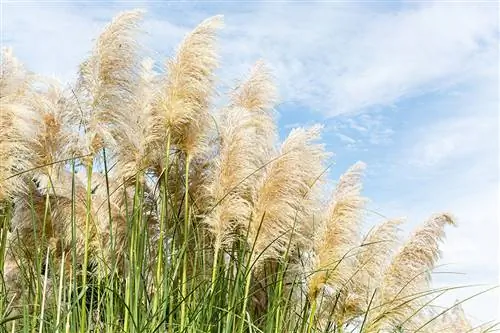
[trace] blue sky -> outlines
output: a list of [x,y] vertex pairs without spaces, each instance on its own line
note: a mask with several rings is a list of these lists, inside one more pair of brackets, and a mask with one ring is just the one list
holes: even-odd
[[[221,67],[219,85],[222,93],[245,74],[256,60],[263,59],[273,70],[280,93],[279,116],[280,133],[284,136],[293,127],[320,122],[325,124],[324,142],[335,154],[331,177],[335,179],[350,165],[361,159],[368,164],[364,193],[371,199],[370,208],[389,217],[407,217],[406,232],[435,212],[450,211],[458,218],[459,227],[448,231],[440,264],[448,265],[438,270],[462,274],[435,274],[435,285],[498,285],[499,243],[499,34],[498,6],[494,1],[481,3],[424,1],[420,2],[391,1],[369,2],[190,2],[180,1],[171,3],[139,2],[12,2],[2,3],[2,45],[13,47],[16,54],[31,70],[67,81],[73,77],[79,63],[90,51],[93,39],[110,19],[122,9],[143,8],[147,10],[144,40],[151,54],[160,63],[171,54],[185,33],[206,17],[224,13],[226,26],[220,36]],[[491,292],[464,303],[465,310],[480,322],[499,318],[499,293]],[[485,287],[464,289],[442,298],[443,304],[474,294]],[[368,216],[368,221],[377,222],[380,217]]]

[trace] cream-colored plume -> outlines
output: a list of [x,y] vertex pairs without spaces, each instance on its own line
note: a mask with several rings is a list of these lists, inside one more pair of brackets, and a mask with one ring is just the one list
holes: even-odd
[[36,156],[32,150],[32,143],[36,135],[37,114],[33,112],[28,108],[19,104],[10,104],[0,101],[0,184],[0,203],[15,194],[22,194],[27,192],[29,178],[27,174],[20,174],[34,167],[34,159]]
[[105,142],[113,142],[112,130],[118,114],[124,110],[128,111],[133,100],[132,95],[133,88],[136,83],[138,58],[136,37],[138,30],[138,26],[144,11],[135,10],[121,13],[109,24],[98,38],[91,56],[80,66],[79,79],[77,89],[78,95],[76,96],[78,106],[74,111],[75,124],[83,123],[85,132],[85,140],[82,144],[84,152],[95,155]]
[[35,156],[31,149],[31,144],[36,135],[36,127],[35,125],[38,121],[37,114],[32,111],[29,107],[23,104],[31,90],[30,86],[33,80],[33,76],[26,71],[24,67],[14,55],[11,48],[2,48],[1,56],[0,77],[0,187],[0,203],[16,194],[25,193],[27,189],[27,183],[28,175],[14,176],[17,174],[33,168],[35,164],[33,160]]
[[54,172],[59,173],[64,167],[64,161],[76,155],[78,152],[76,148],[77,134],[70,128],[69,111],[72,106],[57,82],[52,82],[47,86],[46,91],[33,93],[28,103],[33,110],[38,114],[37,131],[36,136],[32,142],[32,150],[35,156],[34,163],[37,167],[35,174],[36,179],[43,176],[52,177]]
[[[222,16],[215,16],[204,21],[189,34],[185,38],[178,49],[175,57],[166,63],[166,74],[162,81],[160,91],[154,103],[155,121],[157,134],[154,135],[166,142],[166,133],[170,132],[172,142],[188,155],[193,156],[198,149],[209,118],[209,111],[210,99],[214,91],[213,78],[214,71],[217,66],[217,60],[215,44],[216,31],[222,26]],[[165,149],[160,156],[164,156]]]
[[248,80],[245,81],[235,89],[231,96],[232,105],[237,106],[255,112],[259,111],[268,113],[273,108],[276,101],[277,93],[276,88],[272,82],[269,70],[263,61],[259,60],[254,66],[251,71]]
[[311,301],[315,300],[322,287],[327,284],[333,288],[336,292],[340,291],[352,275],[355,262],[355,252],[359,242],[359,231],[362,219],[362,211],[365,201],[361,196],[362,185],[361,180],[362,174],[365,167],[364,163],[358,162],[351,167],[346,173],[342,175],[334,191],[328,210],[328,214],[323,224],[317,228],[312,246],[315,257],[313,267],[313,273],[309,282],[308,291]]
[[355,271],[349,284],[349,291],[345,302],[345,306],[347,314],[353,317],[363,314],[367,311],[372,297],[382,282],[383,274],[399,244],[398,238],[400,224],[402,223],[402,219],[391,219],[373,228],[365,237],[357,250]]
[[0,78],[0,99],[5,102],[18,102],[24,98],[26,94],[30,89],[30,85],[33,79],[33,75],[27,72],[26,70],[19,60],[14,56],[12,48],[2,48],[1,55]]
[[116,127],[113,132],[113,136],[117,144],[113,148],[113,157],[116,161],[116,165],[113,169],[113,174],[116,179],[129,184],[134,184],[135,175],[138,173],[144,174],[149,168],[153,166],[153,160],[161,146],[155,146],[155,142],[161,141],[162,137],[155,137],[152,108],[152,103],[155,92],[156,75],[153,69],[154,63],[152,59],[146,58],[141,62],[139,75],[135,87],[133,87],[133,99],[130,104],[117,113],[116,118]]
[[416,314],[425,302],[430,290],[430,274],[439,257],[439,243],[444,237],[444,226],[448,224],[454,225],[454,219],[449,214],[438,214],[433,216],[421,227],[414,232],[392,260],[386,271],[380,288],[377,292],[373,309],[368,318],[366,332],[377,332],[391,329],[405,322],[404,328],[410,329],[418,318]]
[[[310,259],[305,261],[305,281],[309,302],[319,304],[317,311],[318,325],[322,328],[327,320],[335,320],[339,326],[350,312],[346,307],[346,300],[350,287],[351,280],[356,274],[356,255],[360,240],[360,228],[363,216],[362,211],[366,200],[361,196],[362,183],[361,178],[366,165],[361,162],[357,162],[342,175],[334,191],[325,216],[315,227],[310,245]],[[333,317],[329,314],[333,313]]]
[[207,199],[210,203],[208,207],[209,213],[205,221],[214,238],[214,247],[217,251],[221,246],[231,244],[237,233],[236,227],[247,224],[251,216],[252,204],[251,200],[255,195],[257,179],[262,174],[265,164],[269,162],[276,134],[276,130],[271,112],[275,99],[274,90],[269,73],[262,63],[258,63],[252,70],[248,79],[234,91],[230,106],[223,110],[219,127],[220,133],[220,146],[218,155],[214,159],[211,176],[205,189]]
[[[308,129],[300,128],[292,130],[288,137],[283,143],[279,153],[267,167],[263,176],[259,180],[256,195],[252,200],[253,206],[252,217],[248,224],[241,225],[245,233],[248,232],[248,240],[249,246],[252,250],[252,259],[258,267],[265,259],[272,258],[279,259],[288,248],[293,249],[298,244],[305,243],[312,213],[315,209],[316,201],[312,189],[325,171],[325,160],[328,156],[322,144],[315,143],[320,137],[321,126],[314,126]],[[292,242],[290,248],[288,242]]]
[[[424,319],[426,323],[431,320],[428,325],[425,326],[422,331],[425,333],[432,333],[436,332],[443,333],[478,333],[482,332],[481,327],[473,328],[462,307],[460,303],[456,302],[454,306],[446,312],[440,315],[439,316],[439,312],[435,311],[430,312],[429,317]],[[443,312],[444,310],[439,311]]]

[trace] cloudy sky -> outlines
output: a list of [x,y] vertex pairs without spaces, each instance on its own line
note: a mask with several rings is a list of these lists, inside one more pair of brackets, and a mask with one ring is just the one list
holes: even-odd
[[[311,2],[296,1],[234,2],[197,2],[145,3],[40,1],[36,4],[23,1],[4,1],[1,6],[2,46],[13,46],[15,53],[31,70],[68,81],[74,77],[78,65],[91,49],[93,40],[109,20],[121,10],[133,8],[147,9],[143,40],[151,55],[160,64],[173,52],[185,33],[209,15],[224,14],[226,27],[220,34],[221,67],[219,85],[222,93],[245,74],[256,60],[263,58],[272,69],[280,92],[279,117],[280,133],[284,137],[291,128],[318,122],[325,123],[324,142],[335,155],[331,176],[334,180],[350,165],[361,159],[368,164],[365,193],[371,200],[370,209],[387,217],[407,217],[406,233],[435,212],[450,211],[456,216],[460,227],[447,229],[447,238],[442,247],[443,255],[434,280],[436,286],[482,286],[461,289],[442,298],[440,304],[450,304],[457,298],[463,299],[498,283],[499,267],[499,29],[498,6],[495,1],[469,2],[407,1]],[[499,318],[499,291],[487,293],[464,303],[464,308],[478,323]],[[367,219],[376,223],[382,219],[374,214]]]

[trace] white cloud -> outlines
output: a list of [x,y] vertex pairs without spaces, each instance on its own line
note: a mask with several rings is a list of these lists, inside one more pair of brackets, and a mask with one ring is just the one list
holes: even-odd
[[495,142],[495,137],[498,133],[497,118],[493,115],[471,115],[443,120],[438,123],[419,130],[417,135],[421,137],[416,143],[412,151],[413,156],[409,158],[410,162],[422,167],[432,167],[436,168],[473,154],[490,153]]
[[[329,116],[349,112],[355,112],[372,106],[393,104],[406,97],[420,94],[479,75],[485,74],[495,62],[497,17],[493,5],[485,6],[429,4],[416,7],[408,6],[399,11],[388,11],[327,3],[303,4],[264,3],[253,6],[250,12],[231,7],[221,8],[226,17],[226,27],[221,34],[221,44],[223,87],[231,86],[237,78],[241,77],[257,59],[264,58],[274,70],[283,101],[293,101]],[[4,35],[7,43],[14,44],[16,52],[32,66],[34,70],[68,76],[90,49],[92,40],[106,21],[119,11],[118,7],[85,7],[17,5],[4,5]],[[148,32],[151,49],[169,53],[187,30],[207,14],[197,7],[181,12],[182,7],[150,7],[144,27]],[[161,59],[171,54],[160,54]],[[42,64],[36,59],[44,59]]]
[[346,135],[340,133],[336,133],[337,137],[343,142],[349,145],[352,145],[356,143],[356,140]]
[[297,101],[331,115],[356,111],[378,105],[386,106],[398,102],[401,98],[421,94],[483,74],[496,62],[496,14],[488,7],[482,7],[437,4],[399,11],[371,13],[358,9],[325,4],[312,6],[306,12],[301,6],[281,8],[267,7],[259,13],[239,14],[228,21],[228,37],[224,42],[224,54],[230,68],[240,72],[239,67],[246,67],[257,57],[262,56],[274,66],[284,99]]
[[[391,119],[382,113],[373,111],[353,115],[351,114],[334,117],[328,120],[329,125],[326,130],[327,133],[332,133],[344,143],[350,143],[347,147],[355,151],[366,150],[375,146],[384,146],[391,143],[394,134],[393,125]],[[352,142],[347,142],[346,137],[350,138]]]
[[33,4],[2,4],[3,9],[2,26],[2,44],[13,47],[15,54],[27,65],[30,70],[47,75],[52,75],[68,81],[76,73],[78,65],[90,51],[92,46],[92,40],[98,33],[103,24],[95,21],[90,17],[82,15],[63,6],[44,6]]
[[358,38],[354,38],[346,47],[344,60],[347,70],[334,84],[335,101],[339,110],[353,110],[374,105],[389,105],[404,97],[412,96],[435,89],[442,88],[443,84],[458,82],[475,74],[496,63],[494,51],[497,49],[496,34],[497,19],[489,9],[467,6],[448,6],[437,4],[417,8],[401,12],[378,15],[361,26],[362,30]]

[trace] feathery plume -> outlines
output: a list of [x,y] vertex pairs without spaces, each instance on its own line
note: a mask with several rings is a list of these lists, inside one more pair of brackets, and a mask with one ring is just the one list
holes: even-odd
[[[415,314],[425,301],[425,293],[429,291],[431,272],[440,255],[439,243],[444,237],[443,227],[448,224],[455,225],[454,219],[448,214],[438,214],[433,216],[420,228],[414,232],[393,259],[386,271],[379,291],[376,298],[373,314],[368,317],[367,328],[369,332],[388,329],[396,327],[411,316]],[[413,321],[408,321],[406,325],[411,326]]]
[[399,225],[402,223],[402,219],[391,219],[375,227],[366,235],[359,248],[357,253],[355,262],[357,266],[350,284],[349,285],[349,292],[345,301],[346,312],[354,316],[362,314],[368,310],[369,302],[379,286],[382,280],[385,269],[388,265],[390,259],[395,251],[398,244]]
[[261,111],[262,112],[269,112],[273,107],[276,101],[277,91],[276,93],[276,88],[272,82],[270,73],[264,62],[261,60],[255,64],[250,73],[249,78],[235,89],[231,96],[232,105],[237,106],[255,112]]
[[460,333],[464,333],[468,332],[472,330],[472,326],[464,311],[462,306],[457,301],[456,303],[451,311],[450,317],[451,315],[452,319],[452,320],[454,328],[454,332]]
[[132,91],[137,77],[136,68],[138,61],[136,35],[138,30],[138,26],[144,11],[136,10],[122,13],[114,18],[99,37],[94,48],[92,55],[80,66],[79,79],[77,87],[78,94],[78,106],[73,113],[76,123],[83,122],[86,142],[82,144],[86,153],[95,154],[103,145],[105,141],[113,142],[111,131],[117,114],[123,110],[128,110],[132,101]]
[[33,93],[29,102],[30,107],[38,114],[37,131],[36,137],[31,141],[31,148],[35,156],[34,164],[38,167],[35,173],[36,178],[44,176],[51,177],[54,171],[59,172],[64,166],[63,160],[70,158],[76,153],[75,148],[77,137],[75,133],[71,131],[68,116],[68,110],[71,108],[69,100],[56,82],[51,82],[46,91]]
[[162,139],[154,136],[153,124],[152,101],[154,96],[156,79],[156,75],[153,70],[154,63],[152,59],[146,58],[141,62],[139,75],[133,91],[133,101],[128,105],[123,107],[121,111],[117,112],[116,119],[116,127],[113,132],[113,136],[117,144],[113,146],[114,156],[117,162],[113,171],[115,178],[122,180],[129,184],[134,184],[135,175],[138,173],[144,173],[152,166],[155,150],[154,142]]
[[480,327],[474,329],[465,314],[461,304],[457,301],[453,307],[448,311],[438,316],[437,311],[430,311],[428,317],[425,318],[425,323],[429,320],[434,319],[424,328],[424,332],[432,333],[436,332],[441,333],[473,333],[482,331]]
[[[72,205],[74,202],[75,243],[77,258],[81,262],[83,256],[85,235],[85,225],[87,210],[87,204],[86,200],[87,192],[86,184],[81,174],[83,171],[74,175],[70,172],[65,170],[60,170],[51,176],[51,178],[45,177],[40,178],[37,194],[49,200],[50,227],[53,232],[52,238],[54,243],[57,243],[57,247],[70,253],[73,240],[71,220],[72,222]],[[90,235],[89,233],[91,253],[98,249],[98,244],[96,224],[96,212],[94,207],[91,207]],[[18,225],[25,225],[25,229],[33,228],[32,220],[20,218]],[[39,222],[42,223],[45,211],[43,210],[35,210]],[[60,251],[55,253],[60,257]],[[74,194],[72,189],[74,181]]]
[[22,105],[16,104],[7,104],[2,101],[0,104],[0,157],[1,162],[0,165],[0,202],[4,201],[16,194],[26,193],[29,179],[27,174],[19,174],[34,167],[33,162],[34,156],[30,144],[36,135],[36,128],[34,125],[37,121],[37,115],[28,108]]
[[362,271],[368,274],[366,282],[371,290],[380,283],[384,269],[388,264],[398,242],[399,227],[402,223],[402,219],[391,219],[379,225],[369,232],[365,238],[361,246],[362,248],[357,256],[357,262],[362,266]]
[[214,173],[206,189],[209,198],[212,204],[213,210],[205,221],[214,237],[214,246],[217,251],[223,245],[229,245],[235,236],[235,229],[238,224],[242,224],[251,217],[251,205],[250,198],[252,189],[251,181],[255,182],[256,177],[251,175],[261,167],[259,151],[253,150],[252,144],[259,139],[255,134],[252,115],[244,110],[233,108],[225,111],[224,124],[221,128],[221,142],[220,153],[214,162]]
[[17,102],[21,99],[23,99],[25,95],[30,89],[30,85],[34,76],[27,72],[26,70],[19,60],[14,56],[12,48],[2,48],[1,56],[0,77],[0,98],[5,102]]
[[204,21],[189,34],[185,38],[178,49],[175,58],[166,63],[166,75],[163,79],[161,90],[154,103],[155,118],[157,136],[164,138],[167,131],[171,133],[172,143],[177,145],[180,149],[190,155],[199,149],[200,140],[209,118],[208,111],[211,96],[214,91],[213,80],[213,74],[217,64],[217,59],[215,51],[215,43],[216,31],[222,24],[222,16],[215,16]]
[[362,188],[361,179],[362,173],[365,168],[365,163],[358,162],[351,167],[340,179],[335,189],[328,211],[328,215],[324,224],[316,230],[312,245],[314,256],[312,268],[313,273],[308,286],[308,293],[311,301],[315,301],[322,288],[327,285],[337,293],[344,287],[353,273],[355,259],[353,250],[359,243],[359,230],[362,217],[362,211],[365,201],[360,194]]
[[273,113],[273,108],[277,101],[277,92],[272,80],[272,76],[269,70],[265,65],[263,61],[258,61],[253,67],[247,80],[237,87],[231,95],[231,100],[230,107],[237,108],[242,108],[252,113],[256,135],[260,138],[253,144],[259,144],[252,149],[261,150],[261,165],[269,161],[274,153],[274,146],[277,139],[277,132],[276,125]]
[[300,128],[294,129],[283,143],[279,154],[268,166],[265,171],[265,175],[259,179],[256,196],[252,199],[253,207],[252,217],[249,223],[241,226],[244,230],[248,227],[248,245],[253,249],[252,256],[257,268],[266,258],[280,258],[282,253],[286,251],[289,241],[296,245],[304,242],[307,227],[306,220],[310,218],[309,213],[314,211],[315,201],[310,199],[314,196],[311,189],[324,172],[324,161],[328,155],[324,150],[324,146],[313,142],[319,139],[322,126],[314,126],[308,129]]
[[11,48],[2,48],[1,56],[0,77],[0,157],[1,162],[0,165],[0,204],[11,197],[15,194],[25,193],[27,190],[27,185],[28,175],[15,175],[34,167],[33,159],[34,155],[30,148],[30,144],[37,133],[34,124],[38,121],[37,116],[29,107],[23,104],[26,99],[26,95],[30,92],[32,80],[32,75],[26,71],[24,67],[14,55]]
[[251,198],[255,197],[257,181],[260,171],[270,159],[271,153],[276,135],[276,130],[271,113],[275,100],[274,88],[269,73],[260,61],[252,70],[248,79],[233,92],[230,106],[223,110],[220,123],[220,141],[219,154],[215,157],[210,178],[205,186],[205,190],[210,212],[205,221],[214,238],[214,247],[216,251],[223,245],[229,245],[236,235],[236,226],[245,224],[251,216]]

